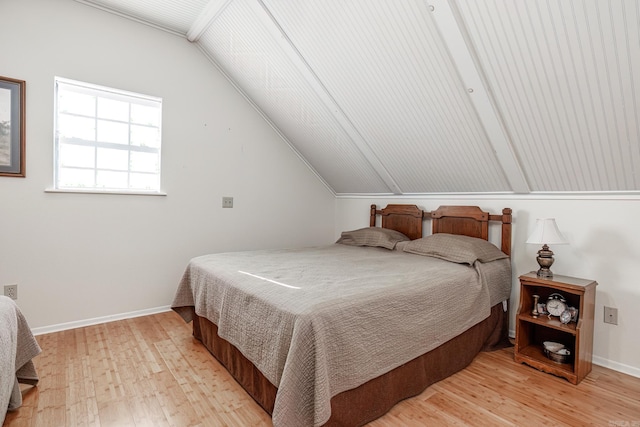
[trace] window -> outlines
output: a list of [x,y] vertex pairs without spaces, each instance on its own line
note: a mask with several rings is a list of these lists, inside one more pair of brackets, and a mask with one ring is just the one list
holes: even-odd
[[55,112],[55,156],[54,181],[56,190],[73,190],[93,192],[138,192],[160,193],[162,99],[158,98],[56,77],[55,82],[56,97]]

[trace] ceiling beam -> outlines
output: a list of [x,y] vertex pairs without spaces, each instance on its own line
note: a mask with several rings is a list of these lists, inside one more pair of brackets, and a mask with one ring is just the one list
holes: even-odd
[[282,50],[322,101],[330,114],[332,114],[368,162],[393,194],[402,194],[402,190],[372,150],[364,138],[316,74],[276,19],[271,12],[267,4],[270,0],[256,0],[249,3],[254,7],[259,6],[261,10],[255,10],[263,20]]
[[199,40],[202,35],[224,10],[232,0],[210,0],[198,16],[194,21],[186,35],[187,39],[191,42],[195,42]]
[[428,6],[432,17],[458,71],[460,78],[491,144],[512,190],[517,193],[530,193],[530,188],[514,149],[500,113],[496,105],[476,54],[454,0],[430,0]]

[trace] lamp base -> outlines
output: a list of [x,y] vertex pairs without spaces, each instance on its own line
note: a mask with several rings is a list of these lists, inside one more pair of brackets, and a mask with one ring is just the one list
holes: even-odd
[[537,272],[537,277],[548,279],[552,279],[553,277],[553,272],[547,268],[540,268]]
[[540,268],[537,272],[537,276],[541,278],[546,278],[548,279],[553,278],[553,274],[550,269],[550,266],[554,263],[553,252],[549,248],[547,244],[544,244],[541,250],[538,251],[538,257],[536,258]]

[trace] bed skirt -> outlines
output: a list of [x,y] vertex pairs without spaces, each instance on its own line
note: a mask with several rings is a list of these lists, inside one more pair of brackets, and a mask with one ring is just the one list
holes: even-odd
[[[419,394],[430,385],[443,379],[467,367],[480,351],[491,351],[509,346],[508,333],[508,317],[503,308],[504,304],[500,303],[492,307],[490,316],[461,334],[431,351],[401,366],[354,389],[340,393],[331,399],[331,417],[325,426],[360,426],[380,417],[402,400]],[[266,379],[259,370],[232,345],[217,335],[217,326],[205,318],[194,315],[193,335],[220,361],[236,380],[269,415],[273,411],[277,388]]]

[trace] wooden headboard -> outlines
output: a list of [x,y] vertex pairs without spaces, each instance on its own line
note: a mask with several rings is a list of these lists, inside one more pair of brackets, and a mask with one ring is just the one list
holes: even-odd
[[424,211],[415,205],[409,205],[391,204],[382,209],[378,209],[374,203],[370,210],[370,226],[375,226],[377,215],[381,215],[381,227],[400,231],[412,240],[423,237],[423,224],[424,220],[430,219],[432,223],[432,234],[439,233],[445,233],[463,235],[489,240],[489,221],[502,222],[501,243],[501,250],[510,257],[511,251],[511,232],[512,212],[511,208],[504,208],[501,215],[493,215],[488,212],[482,211],[478,206],[441,206],[434,211]]

